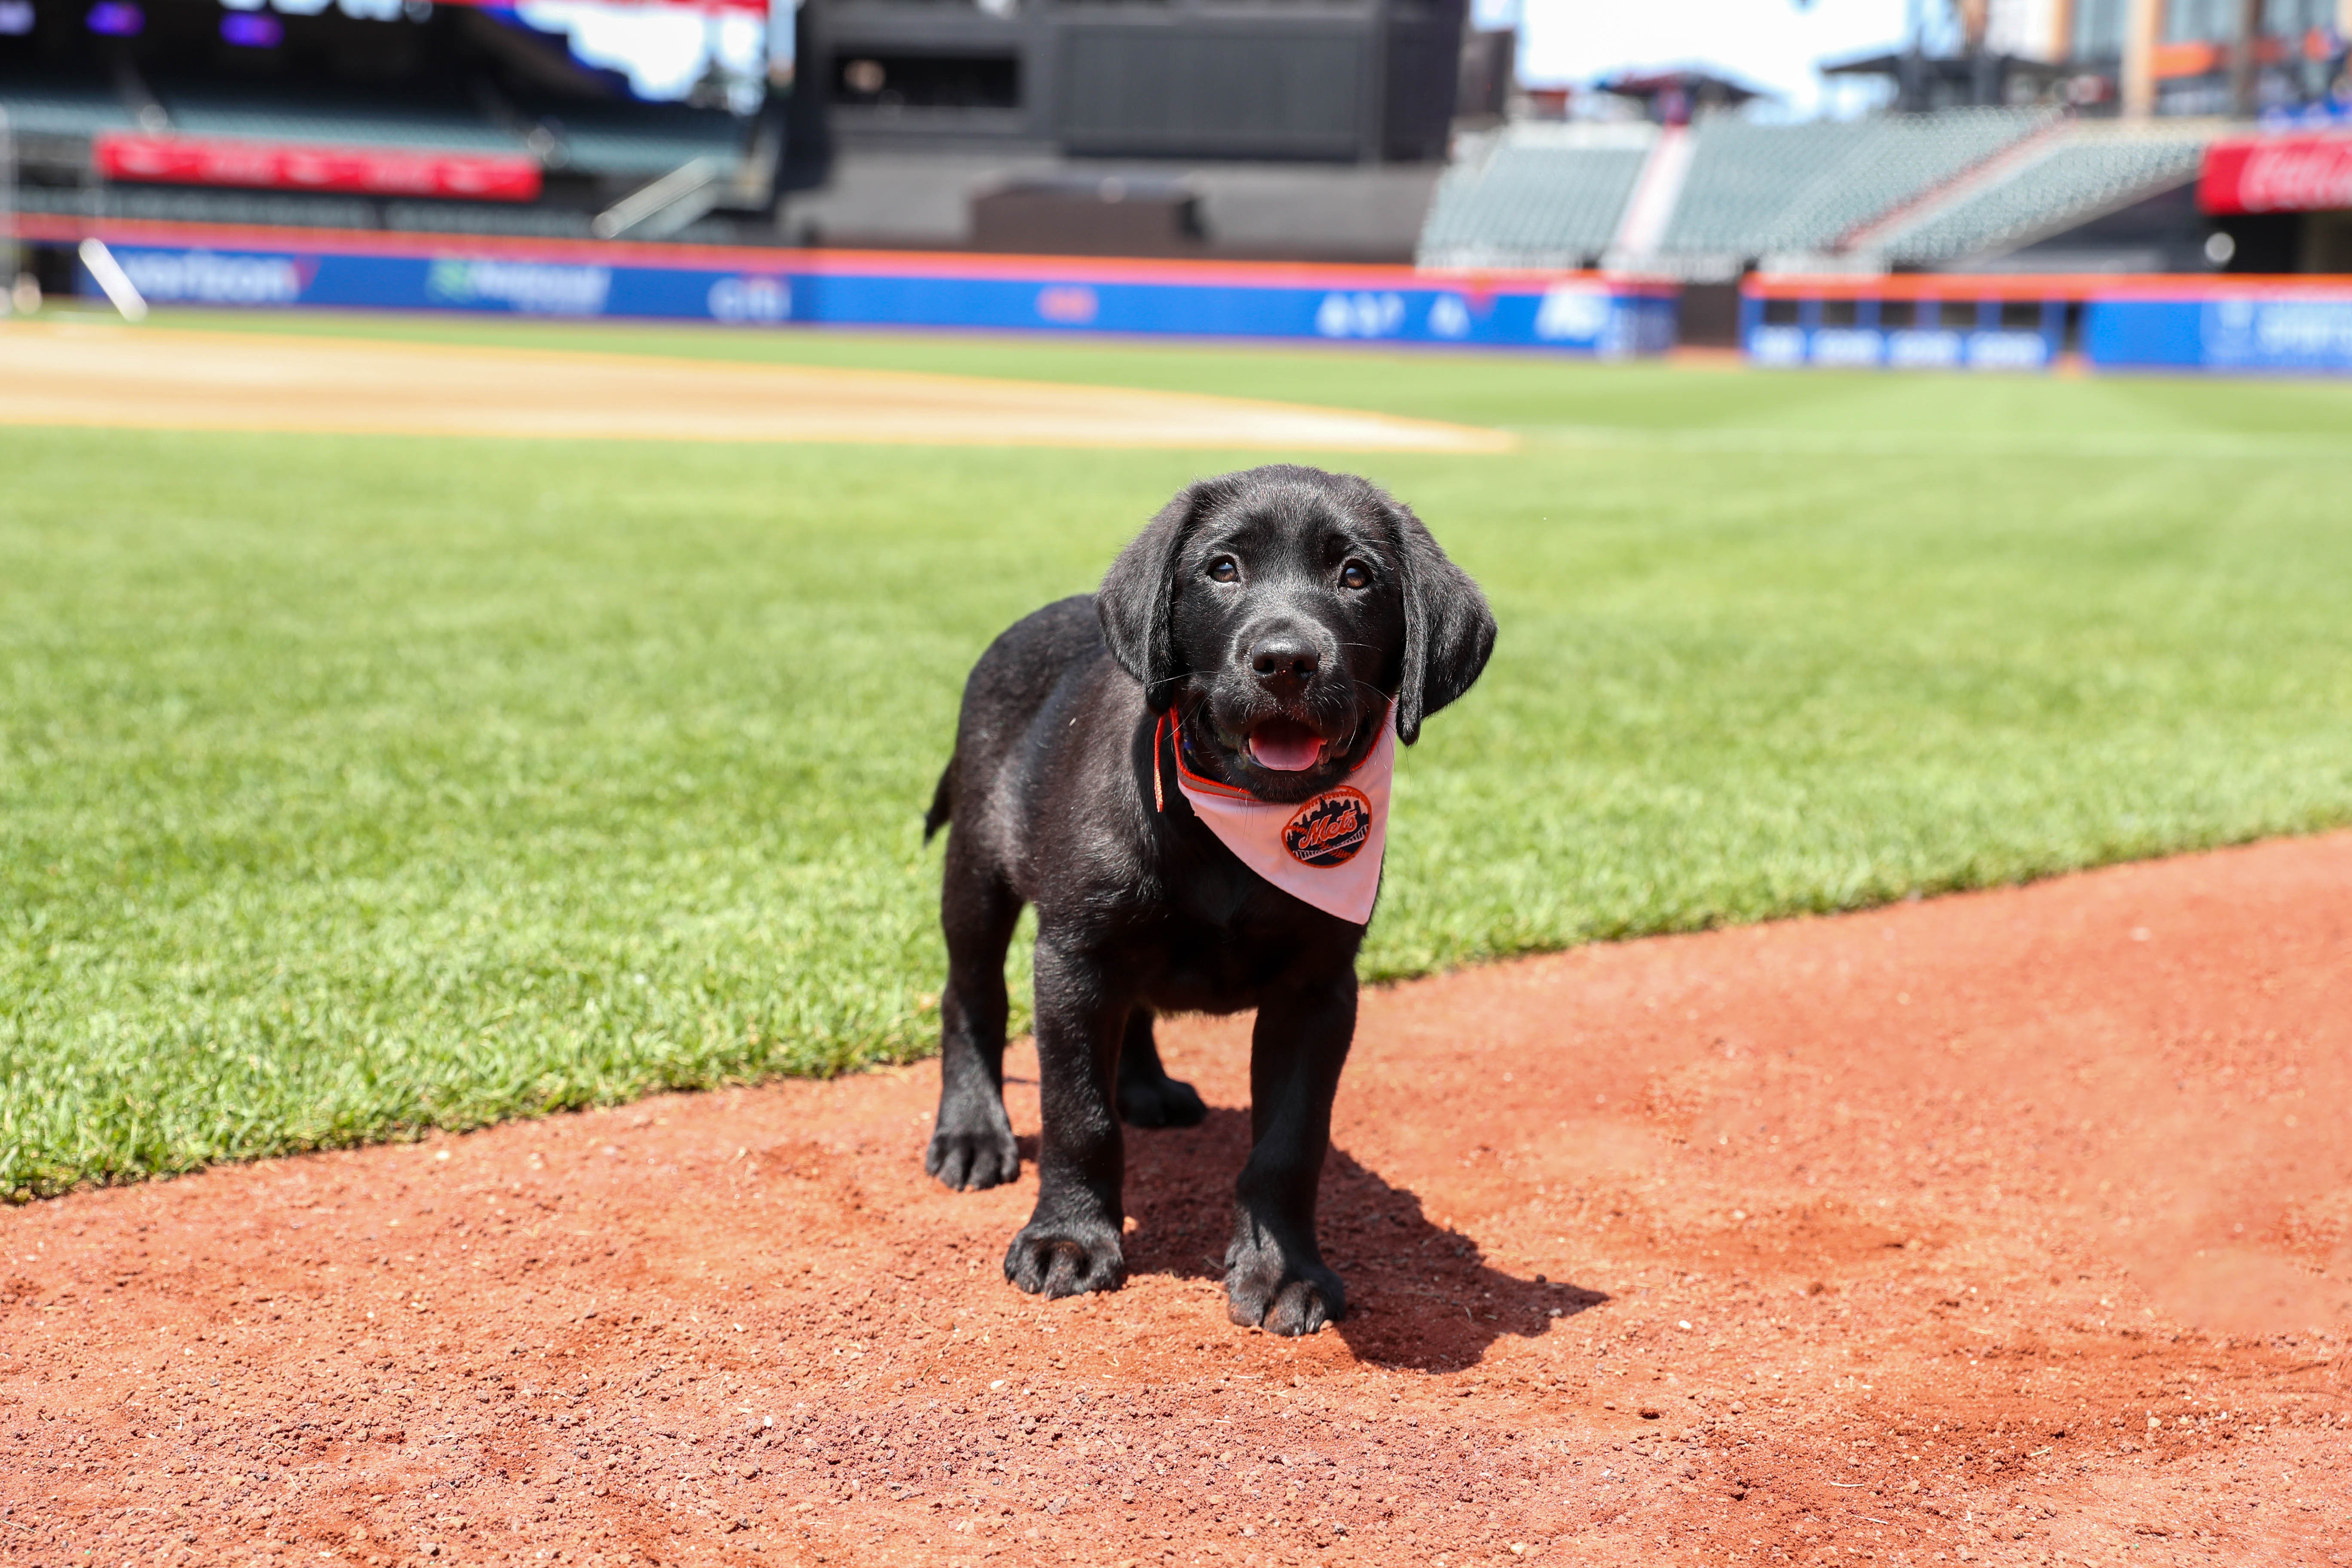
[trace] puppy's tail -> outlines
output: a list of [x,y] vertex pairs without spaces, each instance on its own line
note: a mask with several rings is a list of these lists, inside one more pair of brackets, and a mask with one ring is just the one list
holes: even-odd
[[952,782],[955,771],[952,760],[940,777],[932,801],[924,817],[924,841],[927,845],[940,829],[950,823],[952,808]]

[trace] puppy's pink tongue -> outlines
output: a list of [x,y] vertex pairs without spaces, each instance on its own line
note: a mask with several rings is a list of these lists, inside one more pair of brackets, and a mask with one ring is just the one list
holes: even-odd
[[1276,720],[1258,726],[1249,735],[1248,749],[1253,761],[1272,771],[1288,772],[1306,771],[1317,765],[1322,751],[1322,740],[1304,725]]

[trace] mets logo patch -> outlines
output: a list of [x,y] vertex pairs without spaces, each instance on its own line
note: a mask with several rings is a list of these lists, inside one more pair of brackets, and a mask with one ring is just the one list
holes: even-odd
[[1305,866],[1327,868],[1342,865],[1354,858],[1367,841],[1372,828],[1372,805],[1367,795],[1353,787],[1340,786],[1319,795],[1304,805],[1283,828],[1283,842],[1289,854]]

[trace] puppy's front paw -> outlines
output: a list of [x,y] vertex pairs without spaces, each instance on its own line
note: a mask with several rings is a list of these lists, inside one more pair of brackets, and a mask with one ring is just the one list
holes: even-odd
[[1124,1258],[1118,1229],[1097,1223],[1033,1222],[1015,1236],[1004,1260],[1005,1278],[1025,1292],[1056,1298],[1093,1291],[1117,1289],[1124,1281]]
[[1121,1078],[1117,1088],[1118,1109],[1122,1121],[1130,1125],[1147,1128],[1188,1128],[1199,1125],[1206,1119],[1207,1110],[1197,1091],[1188,1083],[1163,1076],[1151,1079],[1137,1080]]
[[1240,1326],[1259,1328],[1282,1336],[1309,1335],[1345,1317],[1345,1289],[1339,1276],[1318,1262],[1292,1264],[1275,1242],[1262,1234],[1255,1240],[1237,1240],[1228,1248],[1226,1283],[1230,1321]]
[[1000,1114],[995,1125],[957,1126],[943,1119],[930,1141],[925,1158],[926,1171],[954,1190],[978,1190],[1011,1182],[1019,1175],[1020,1157],[1014,1135]]

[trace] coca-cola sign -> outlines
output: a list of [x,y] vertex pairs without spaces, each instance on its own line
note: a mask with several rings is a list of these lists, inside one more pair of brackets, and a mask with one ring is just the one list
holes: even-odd
[[524,202],[537,198],[542,186],[540,164],[529,155],[420,153],[109,132],[94,138],[94,157],[100,174],[114,180],[328,192],[341,194]]
[[2352,136],[2305,135],[2255,138],[2218,142],[2208,147],[2199,185],[2199,205],[2209,214],[2288,212],[2352,208]]

